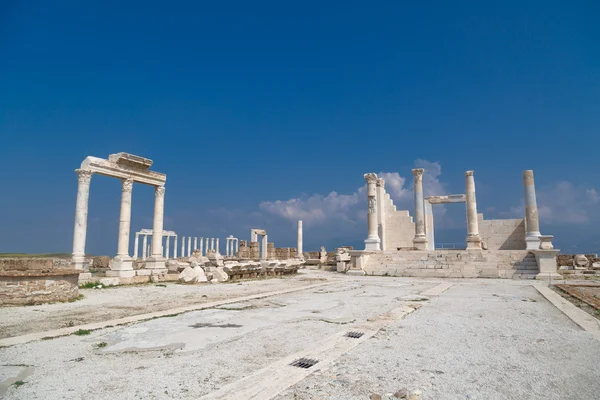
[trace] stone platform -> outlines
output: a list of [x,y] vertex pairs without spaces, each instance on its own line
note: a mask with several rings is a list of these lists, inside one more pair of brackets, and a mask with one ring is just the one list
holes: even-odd
[[477,250],[454,250],[422,251],[412,250],[410,251],[350,251],[351,259],[351,266],[347,273],[361,272],[366,275],[417,277],[482,278],[502,278],[535,279],[539,271],[535,256],[526,250],[497,250],[493,251]]

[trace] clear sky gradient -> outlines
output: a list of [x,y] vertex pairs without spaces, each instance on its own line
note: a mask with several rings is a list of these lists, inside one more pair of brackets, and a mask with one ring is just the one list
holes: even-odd
[[[409,2],[389,1],[300,2],[56,1],[0,0],[0,252],[70,252],[77,181],[74,171],[87,155],[102,157],[123,151],[154,159],[153,169],[167,174],[165,228],[183,235],[249,238],[249,228],[266,228],[277,247],[295,246],[295,219],[305,219],[305,250],[361,243],[366,236],[364,172],[386,172],[398,207],[412,210],[410,168],[424,165],[429,176],[425,194],[464,193],[464,171],[474,169],[479,211],[489,218],[522,216],[522,169],[535,170],[543,234],[555,234],[555,244],[567,252],[600,251],[600,178],[597,172],[597,149],[600,142],[600,4],[596,1]],[[87,252],[116,255],[120,181],[94,175],[91,188]],[[436,236],[448,242],[465,241],[464,205],[436,210]],[[134,185],[132,231],[151,227],[153,199],[151,187]]]

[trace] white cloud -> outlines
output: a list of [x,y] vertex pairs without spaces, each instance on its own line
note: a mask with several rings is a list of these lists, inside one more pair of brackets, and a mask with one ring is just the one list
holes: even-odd
[[[550,187],[543,187],[537,190],[536,193],[540,223],[550,225],[573,224],[579,225],[591,223],[597,221],[599,216],[598,209],[598,205],[600,202],[600,196],[594,188],[589,188],[582,186],[576,186],[570,182],[566,181],[561,181]],[[498,213],[499,216],[507,218],[523,218],[524,214],[524,204],[522,201],[521,205],[510,207],[508,211]]]
[[[286,200],[268,201],[261,202],[259,206],[262,212],[291,221],[304,220],[306,227],[324,226],[333,222],[337,224],[333,228],[343,229],[362,224],[366,219],[366,183],[351,194],[340,194],[336,192],[332,192],[327,195],[316,194],[309,196],[304,196]],[[412,175],[404,176],[397,172],[381,172],[377,175],[385,180],[385,188],[393,200],[398,210],[404,209],[413,210],[413,192],[412,185],[413,179]],[[426,194],[446,195],[445,185],[439,179],[441,172],[441,165],[437,162],[431,162],[424,160],[416,160],[415,167],[425,168],[424,181],[424,190]],[[437,206],[436,214],[440,216],[446,213],[442,206]]]

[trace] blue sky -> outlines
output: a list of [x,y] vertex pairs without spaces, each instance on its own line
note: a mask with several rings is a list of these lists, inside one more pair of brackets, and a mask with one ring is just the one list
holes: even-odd
[[[430,176],[426,194],[464,193],[464,170],[475,169],[479,211],[489,218],[519,216],[522,198],[521,170],[535,169],[543,234],[554,234],[556,246],[568,251],[600,251],[600,200],[595,148],[600,144],[600,25],[600,5],[593,1],[565,1],[429,2],[236,2],[28,1],[4,0],[0,5],[0,167],[3,176],[0,200],[0,252],[70,252],[77,181],[74,170],[88,154],[100,157],[122,151],[154,159],[154,170],[167,173],[165,227],[183,235],[249,238],[249,228],[266,228],[277,246],[295,246],[295,218],[305,218],[305,250],[361,243],[366,234],[363,173],[386,172],[398,189],[394,195],[399,208],[412,209],[410,168],[421,164]],[[92,179],[87,252],[112,255],[116,254],[120,183],[114,179],[96,176]],[[465,239],[464,209],[456,206],[438,212],[436,236],[451,242]],[[132,231],[151,227],[153,201],[152,188],[134,185]]]

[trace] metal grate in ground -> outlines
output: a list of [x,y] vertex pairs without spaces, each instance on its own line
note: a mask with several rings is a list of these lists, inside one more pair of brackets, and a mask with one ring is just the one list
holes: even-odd
[[313,366],[317,363],[318,363],[318,360],[314,359],[305,358],[301,358],[291,363],[290,365],[293,366],[301,368],[307,369]]

